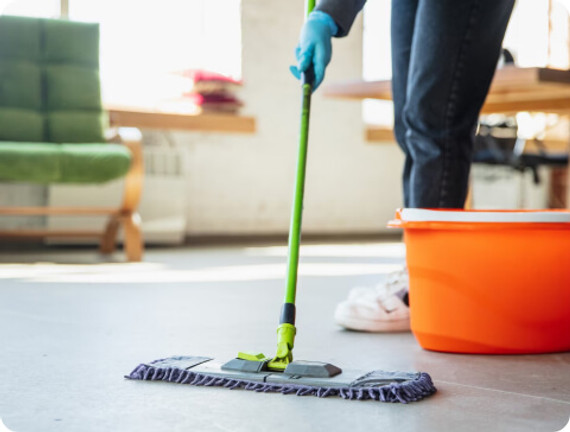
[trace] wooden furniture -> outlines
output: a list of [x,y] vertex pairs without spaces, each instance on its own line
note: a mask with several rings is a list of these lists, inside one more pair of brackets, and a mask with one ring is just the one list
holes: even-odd
[[255,119],[252,117],[242,116],[231,114],[206,113],[193,115],[173,112],[166,112],[154,111],[130,107],[107,105],[106,109],[109,113],[111,126],[118,127],[134,127],[142,129],[165,129],[204,132],[239,133],[255,133]]
[[[547,68],[521,68],[513,66],[508,66],[497,70],[481,112],[483,114],[513,114],[519,112],[534,112],[557,113],[563,115],[570,115],[570,70],[562,70]],[[323,89],[323,94],[328,97],[332,97],[356,100],[368,99],[391,100],[391,80],[373,81],[363,81],[359,80],[325,85]],[[370,126],[366,128],[365,136],[367,141],[393,143],[395,139],[391,127]],[[570,145],[567,141],[559,139],[543,141],[544,146],[549,149],[561,151],[568,151]],[[570,187],[567,187],[567,202],[570,206]],[[570,170],[568,170],[568,183],[570,186]]]
[[395,138],[393,128],[386,126],[367,126],[365,132],[365,137],[366,141],[370,142],[381,143],[395,143]]
[[117,239],[118,229],[122,226],[124,233],[124,248],[129,261],[140,261],[143,255],[144,245],[141,228],[141,218],[137,211],[141,196],[144,176],[144,165],[142,145],[142,137],[139,131],[135,129],[118,129],[116,134],[111,139],[128,147],[132,154],[132,161],[130,169],[124,179],[124,192],[121,206],[110,214],[105,230],[101,237],[100,248],[101,253],[111,253],[115,250]]
[[0,16],[0,116],[0,181],[47,185],[56,184],[95,185],[122,178],[126,184],[122,204],[118,208],[80,207],[0,207],[0,215],[109,215],[109,221],[104,232],[61,230],[0,230],[0,237],[99,237],[101,241],[100,251],[107,253],[114,251],[118,227],[124,227],[126,255],[130,261],[142,260],[143,244],[137,207],[140,199],[143,175],[143,160],[140,134],[137,130],[115,132],[110,143],[103,126],[107,119],[101,101],[99,70],[99,24],[27,17]]
[[143,156],[140,133],[135,130],[128,131],[120,130],[109,141],[125,145],[130,151],[132,156],[131,166],[124,179],[124,192],[122,202],[118,208],[108,207],[34,207],[30,206],[22,207],[0,207],[0,215],[19,215],[23,216],[38,215],[73,215],[77,216],[102,215],[108,215],[109,218],[104,232],[97,231],[73,230],[58,231],[45,229],[0,230],[0,238],[44,238],[49,237],[100,238],[100,252],[105,254],[112,253],[116,247],[117,235],[119,227],[124,228],[124,240],[126,256],[129,261],[138,261],[142,259],[144,247],[140,225],[141,220],[137,210],[141,195],[144,173]]
[[[509,66],[497,70],[488,95],[482,110],[482,114],[490,114],[494,113],[511,114],[523,111],[545,112],[549,113],[570,114],[570,70],[561,70],[545,68],[521,68]],[[389,79],[380,81],[354,81],[338,83],[334,83],[324,87],[324,96],[356,100],[368,99],[391,100],[391,83]],[[394,142],[393,130],[386,126],[367,126],[365,133],[366,140],[373,142]],[[547,148],[555,150],[565,150],[569,147],[566,141],[559,139],[548,139],[543,142]]]
[[[513,113],[525,111],[560,113],[570,113],[570,70],[560,70],[545,68],[521,68],[509,66],[497,70],[488,95],[482,110],[482,114],[497,113]],[[389,79],[380,81],[355,81],[329,84],[323,88],[324,96],[351,99],[369,99],[391,100],[391,83]]]
[[[558,137],[535,140],[529,139],[525,147],[524,152],[536,151],[538,149],[545,149],[556,152],[563,152],[568,151],[569,141]],[[368,126],[365,131],[365,138],[367,142],[381,144],[395,144],[395,139],[393,129],[387,126]]]

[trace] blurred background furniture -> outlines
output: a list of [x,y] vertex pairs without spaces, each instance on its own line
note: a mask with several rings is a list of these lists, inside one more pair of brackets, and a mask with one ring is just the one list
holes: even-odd
[[[499,114],[501,118],[511,118],[519,112],[531,112],[554,113],[562,115],[570,115],[570,70],[536,67],[523,68],[509,65],[497,69],[488,95],[481,112],[482,115]],[[517,128],[516,123],[510,127],[491,127],[482,123],[477,138],[473,162],[479,164],[507,166],[523,173],[528,170],[532,173],[533,183],[538,184],[539,180],[538,169],[542,166],[566,169],[568,162],[568,142],[553,142],[534,139],[530,140],[517,137]],[[329,97],[360,100],[365,99],[391,100],[391,80],[355,81],[334,83],[324,87],[324,94]],[[371,141],[394,142],[392,127],[369,126],[366,130],[366,140]],[[510,131],[507,137],[493,136],[494,132],[501,129]],[[512,205],[526,207],[518,197]],[[567,206],[570,201],[567,196],[562,205]],[[570,193],[570,188],[566,188],[566,194]]]
[[108,118],[102,107],[99,74],[99,28],[97,24],[22,17],[0,16],[0,181],[45,184],[99,184],[124,177],[124,196],[119,207],[0,207],[0,215],[109,215],[105,232],[82,230],[18,230],[0,231],[0,237],[99,237],[101,253],[111,253],[115,248],[118,229],[123,227],[126,256],[131,261],[142,260],[143,244],[137,207],[141,196],[143,176],[143,163],[140,134],[135,131],[119,131],[109,135],[106,131]]
[[[524,68],[513,66],[507,66],[497,70],[495,75],[487,98],[481,112],[482,114],[499,113],[515,113],[520,111],[553,112],[566,113],[570,112],[570,70],[563,70],[536,67]],[[365,81],[351,81],[334,83],[324,86],[324,94],[329,97],[353,99],[370,99],[391,100],[391,80]]]

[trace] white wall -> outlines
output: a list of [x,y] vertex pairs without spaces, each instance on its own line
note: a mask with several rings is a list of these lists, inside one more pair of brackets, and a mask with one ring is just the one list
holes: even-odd
[[[271,2],[260,0],[242,0],[243,77],[245,84],[241,95],[246,105],[243,113],[255,116],[257,123],[257,133],[253,135],[233,136],[180,133],[174,134],[176,142],[188,150],[188,179],[187,208],[189,234],[252,233],[287,232],[293,191],[300,113],[300,85],[289,75],[288,66],[294,62],[294,49],[303,18],[304,1]],[[373,145],[365,142],[360,102],[324,99],[317,90],[313,98],[303,225],[306,232],[362,232],[383,230],[386,222],[393,216],[395,208],[401,205],[400,175],[403,158],[395,145]],[[358,18],[349,38],[334,40],[334,59],[327,73],[327,82],[361,77],[362,53],[362,21]]]
[[[288,66],[294,63],[294,49],[303,20],[304,0],[279,1],[242,0],[243,77],[245,84],[241,96],[245,103],[244,114],[256,117],[258,131],[254,134],[237,135],[144,131],[146,145],[160,144],[166,138],[186,154],[187,168],[186,194],[187,235],[284,233],[288,231],[297,152],[301,96],[299,83],[289,74]],[[377,145],[364,142],[364,127],[360,102],[326,99],[317,92],[313,98],[303,225],[305,233],[343,233],[381,231],[401,202],[400,174],[403,158],[395,145]],[[327,82],[349,79],[359,79],[362,75],[362,21],[360,17],[354,26],[350,37],[334,41],[334,60],[327,73]],[[16,204],[9,194],[15,186],[0,183],[0,204]],[[30,193],[26,205],[43,204]],[[38,185],[34,190],[36,195],[46,189]],[[0,218],[0,226],[9,221]]]
[[[246,83],[241,95],[246,104],[244,113],[256,117],[258,130],[254,135],[230,135],[187,133],[170,133],[175,145],[187,153],[188,170],[185,196],[188,234],[274,233],[287,231],[292,197],[299,123],[300,85],[289,75],[288,66],[294,62],[294,48],[303,19],[304,0],[275,1],[242,0],[243,77]],[[304,230],[311,232],[361,232],[382,230],[396,207],[401,206],[400,175],[403,158],[396,146],[367,144],[363,138],[364,129],[360,102],[325,99],[316,92],[313,102],[304,220]],[[515,52],[521,65],[527,66],[547,64],[545,7],[531,0],[519,0],[504,43]],[[334,41],[334,58],[327,75],[327,82],[360,78],[362,61],[362,23],[360,17],[348,38]],[[45,203],[45,187],[0,184],[0,205],[36,205]],[[0,219],[0,227],[26,226],[43,224],[44,218],[4,218]],[[146,143],[151,145],[165,139],[163,133],[149,131],[144,134]],[[370,13],[383,8],[379,1],[369,5]],[[560,44],[567,46],[565,38]],[[523,37],[528,32],[530,39]]]

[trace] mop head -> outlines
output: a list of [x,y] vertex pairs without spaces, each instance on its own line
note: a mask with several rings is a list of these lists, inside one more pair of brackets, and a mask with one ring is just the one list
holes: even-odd
[[223,387],[230,389],[243,389],[259,392],[293,394],[300,396],[313,396],[322,397],[337,396],[344,399],[373,400],[383,402],[396,402],[405,403],[418,401],[437,392],[430,376],[422,372],[392,372],[378,370],[366,373],[359,371],[344,371],[338,375],[331,377],[302,376],[268,371],[251,372],[224,370],[220,364],[207,357],[199,357],[177,356],[141,364],[134,369],[126,378],[133,380],[163,381],[182,384]]

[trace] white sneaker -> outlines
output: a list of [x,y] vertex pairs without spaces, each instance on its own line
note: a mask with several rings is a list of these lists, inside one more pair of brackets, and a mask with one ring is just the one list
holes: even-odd
[[409,284],[407,269],[398,272],[392,273],[382,282],[374,287],[361,287],[353,288],[349,293],[348,298],[337,306],[334,317],[336,322],[343,327],[352,330],[372,332],[386,332],[409,331],[410,327],[409,308],[407,304],[407,292]]

